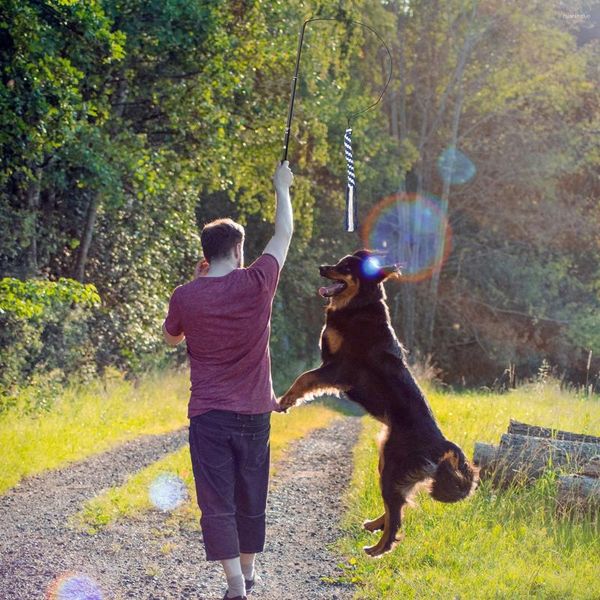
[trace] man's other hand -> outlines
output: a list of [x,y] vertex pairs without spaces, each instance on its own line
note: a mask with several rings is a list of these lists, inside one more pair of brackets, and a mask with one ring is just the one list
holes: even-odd
[[277,166],[273,178],[273,182],[276,190],[284,191],[289,189],[293,182],[294,177],[292,172],[289,167],[289,161],[284,161]]
[[205,259],[201,259],[196,266],[194,274],[194,279],[207,275],[209,271],[210,266],[207,260]]

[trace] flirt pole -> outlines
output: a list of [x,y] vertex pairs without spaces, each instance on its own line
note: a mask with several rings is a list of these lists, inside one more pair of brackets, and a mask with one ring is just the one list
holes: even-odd
[[381,101],[391,80],[393,70],[391,52],[383,39],[377,31],[362,22],[335,17],[312,17],[303,22],[300,32],[294,74],[291,85],[291,92],[283,147],[282,162],[287,160],[293,113],[300,67],[301,55],[306,28],[309,23],[320,21],[332,21],[356,24],[372,32],[379,40],[386,51],[389,59],[389,71],[387,80],[377,100],[368,106],[348,116],[343,145],[347,168],[346,205],[346,231],[351,232],[355,231],[358,226],[357,191],[352,145],[352,133],[351,120],[355,117],[372,109]]

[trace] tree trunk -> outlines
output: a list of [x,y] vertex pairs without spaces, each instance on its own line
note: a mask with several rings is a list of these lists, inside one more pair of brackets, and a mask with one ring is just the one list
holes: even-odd
[[[95,191],[91,197],[86,216],[84,228],[80,241],[79,251],[77,256],[77,260],[74,271],[74,278],[81,282],[84,280],[85,271],[89,250],[93,236],[100,199],[100,191]],[[111,128],[112,132],[116,134],[119,124],[118,120],[122,117],[129,90],[128,82],[123,71],[118,74],[117,83],[117,87],[113,101],[112,117],[113,121]]]
[[80,242],[76,265],[74,271],[74,278],[78,281],[83,282],[88,254],[92,239],[96,219],[100,196],[100,192],[94,192],[90,200],[88,207],[84,229]]
[[[440,100],[430,133],[434,134],[443,118],[448,98],[456,87],[457,91],[452,118],[450,139],[448,146],[456,147],[458,139],[459,126],[463,108],[464,94],[462,87],[464,73],[471,53],[476,43],[477,36],[471,28],[466,35],[464,43],[461,49],[453,76]],[[450,177],[444,177],[440,206],[441,216],[438,233],[439,241],[438,258],[439,264],[432,274],[430,290],[431,307],[427,316],[425,329],[426,335],[426,348],[429,353],[433,350],[433,338],[437,308],[440,275],[443,266],[441,261],[445,253],[447,241],[446,237],[447,231],[446,227],[449,211],[449,199],[451,182]],[[473,27],[476,17],[476,5],[473,5],[470,17],[469,28]]]
[[[433,339],[438,296],[440,274],[443,266],[442,261],[446,250],[447,238],[447,224],[449,212],[449,201],[451,177],[444,177],[442,193],[440,201],[440,211],[441,215],[438,232],[438,245],[439,243],[437,258],[438,262],[432,274],[430,289],[431,306],[426,323],[427,340],[426,345],[427,351],[431,352],[433,348]],[[463,103],[463,96],[461,91],[456,101],[453,118],[451,137],[449,147],[456,147],[458,138],[458,134]]]
[[37,228],[38,214],[40,201],[41,187],[42,169],[38,166],[34,171],[34,177],[28,186],[26,195],[27,201],[27,207],[31,221],[30,243],[28,248],[27,255],[26,277],[31,277],[36,275],[38,271],[38,256],[37,233]]
[[[405,16],[398,11],[396,5],[397,33],[396,44],[396,51],[398,67],[398,90],[394,88],[393,101],[393,108],[391,116],[392,132],[398,143],[398,147],[402,149],[402,141],[407,136],[409,129],[406,107],[407,101],[407,88],[411,83],[408,79],[406,64],[405,31]],[[402,342],[409,349],[413,348],[415,339],[416,301],[416,287],[413,282],[405,281],[396,297],[401,303]],[[408,202],[400,200],[395,206],[396,232],[405,231],[413,226],[410,217]],[[409,274],[411,271],[411,250],[409,246],[409,236],[405,235],[402,239],[398,236],[395,250],[396,256],[408,261],[404,268]],[[398,194],[414,191],[407,189],[406,173],[402,173],[404,179],[399,183]],[[396,305],[395,314],[399,312]]]

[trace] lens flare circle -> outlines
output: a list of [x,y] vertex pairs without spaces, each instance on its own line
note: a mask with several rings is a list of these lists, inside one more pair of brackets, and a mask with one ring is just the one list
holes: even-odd
[[66,572],[55,579],[50,585],[45,596],[47,600],[102,600],[103,598],[101,591],[97,583],[93,579],[86,575],[80,573],[70,572]]
[[469,157],[459,150],[454,146],[448,146],[439,157],[437,163],[438,171],[442,179],[448,183],[453,184],[462,184],[466,183],[473,178],[476,172],[476,167]]
[[149,499],[154,506],[163,511],[169,511],[173,510],[182,504],[187,499],[187,489],[183,480],[173,473],[162,473],[153,480],[148,489]]
[[382,265],[381,264],[380,259],[374,256],[370,256],[363,261],[361,266],[363,274],[368,278],[372,278],[376,277],[379,273]]
[[435,272],[440,270],[451,252],[451,228],[438,199],[430,195],[398,193],[384,198],[372,208],[364,222],[361,234],[363,245],[375,251],[385,254],[385,259],[379,259],[380,263],[401,265],[401,281],[421,281],[430,278]]

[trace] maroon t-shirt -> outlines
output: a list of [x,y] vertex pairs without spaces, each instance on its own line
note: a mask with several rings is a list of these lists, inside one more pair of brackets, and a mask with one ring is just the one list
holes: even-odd
[[279,266],[276,258],[269,254],[263,254],[247,268],[238,268],[221,277],[200,277],[175,289],[171,297],[165,327],[172,336],[185,334],[190,365],[191,395],[188,406],[188,418],[216,409],[252,414],[263,413],[278,409],[272,385],[269,346],[271,308],[279,277]]

